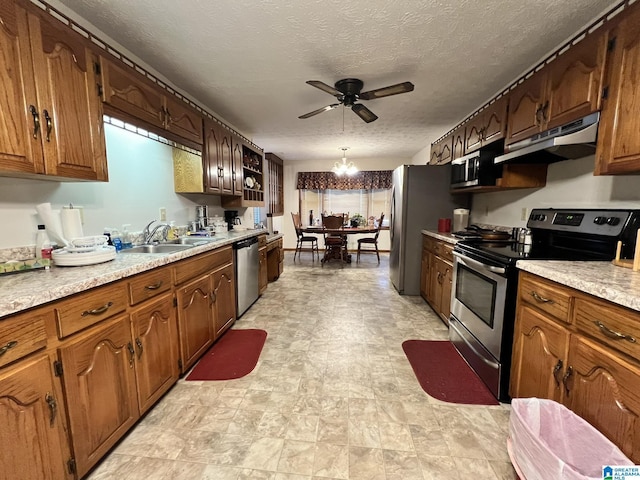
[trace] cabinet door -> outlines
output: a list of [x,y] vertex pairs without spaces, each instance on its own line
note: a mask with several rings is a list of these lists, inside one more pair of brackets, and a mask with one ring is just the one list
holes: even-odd
[[34,75],[30,51],[26,12],[22,8],[18,8],[13,1],[1,0],[0,7],[0,56],[4,61],[0,64],[0,89],[2,96],[0,107],[0,171],[33,174],[44,174],[43,154],[39,128],[40,114],[35,90]]
[[429,164],[432,165],[436,165],[439,163],[441,147],[441,143],[436,142],[431,144],[430,155],[430,159]]
[[570,374],[566,381],[568,391],[564,402],[568,407],[595,427],[613,442],[636,464],[640,463],[640,367],[612,354],[606,349],[587,339],[573,334],[571,341],[569,356]]
[[448,135],[442,142],[438,164],[439,165],[443,165],[451,162],[453,153],[452,151],[453,147],[453,135]]
[[162,90],[146,82],[144,78],[139,78],[138,74],[125,66],[101,57],[100,61],[103,89],[103,101],[124,112],[157,127],[164,128],[164,107]]
[[259,249],[259,295],[265,292],[268,285],[268,272],[267,255],[267,251],[266,247],[264,247]]
[[631,7],[627,17],[622,20],[612,38],[614,44],[609,59],[608,98],[603,101],[601,121],[599,127],[595,171],[596,175],[634,173],[640,172],[640,105],[640,76],[638,72],[640,68],[640,12],[640,6],[636,4]]
[[104,323],[68,342],[59,350],[64,371],[63,380],[67,399],[72,440],[78,476],[82,476],[105,455],[108,450],[126,433],[139,417],[134,368],[134,353],[128,316],[121,316]]
[[64,404],[63,399],[56,394],[49,358],[45,355],[18,363],[14,368],[4,370],[0,376],[0,443],[2,447],[2,455],[0,477],[6,479],[38,480],[47,478],[60,479],[74,478],[67,471],[65,463],[70,458],[67,438],[65,434]]
[[165,97],[165,128],[170,131],[183,138],[190,140],[199,144],[203,144],[203,118],[201,114],[190,107],[190,106],[178,99],[166,94]]
[[429,256],[429,282],[427,292],[427,300],[434,310],[438,311],[439,307],[439,298],[436,294],[439,285],[438,280],[437,261],[435,255],[431,254]]
[[136,354],[136,376],[139,408],[142,415],[177,381],[179,373],[178,363],[177,324],[172,293],[167,293],[149,302],[131,314],[132,329]]
[[236,317],[235,283],[234,274],[234,266],[230,264],[212,273],[212,305],[215,329],[215,338],[218,338],[225,330],[231,326]]
[[541,70],[512,90],[509,95],[508,117],[507,134],[505,142],[506,145],[528,138],[540,131],[544,116],[543,107],[546,76],[545,70]]
[[239,138],[235,134],[232,137],[232,173],[233,187],[232,194],[235,196],[243,196],[243,191],[244,180],[243,173],[243,157],[242,144]]
[[427,250],[423,248],[422,254],[421,267],[421,274],[420,291],[421,295],[424,299],[428,301],[428,294],[430,275],[430,254]]
[[206,119],[205,122],[203,164],[205,172],[204,172],[206,184],[206,193],[220,194],[222,190],[222,180],[224,176],[224,167],[221,162],[220,158],[221,128],[218,124],[211,120]]
[[507,117],[508,97],[505,95],[489,106],[487,108],[483,113],[482,134],[482,146],[487,145],[495,141],[505,138],[507,129]]
[[442,264],[443,269],[442,276],[442,288],[440,308],[440,315],[444,323],[448,326],[449,322],[452,288],[452,265],[444,261]]
[[182,372],[187,371],[212,343],[214,338],[213,322],[211,317],[210,298],[210,275],[205,275],[190,282],[178,289],[176,293],[180,344],[180,356],[182,364]]
[[221,193],[228,195],[233,194],[234,188],[234,179],[232,143],[231,133],[228,129],[221,128],[221,140],[219,146],[220,155],[219,157],[219,161],[223,168],[223,175],[221,189]]
[[455,130],[452,135],[452,160],[459,158],[465,155],[464,142],[465,144],[465,128],[464,126]]
[[510,394],[513,398],[534,397],[552,399],[561,403],[563,396],[562,377],[565,373],[567,353],[569,342],[569,332],[540,313],[525,305],[519,303],[515,328],[511,371]]
[[60,23],[34,14],[29,14],[29,27],[40,116],[41,132],[45,157],[45,170],[48,175],[89,180],[108,180],[101,100],[96,73],[97,58],[86,45],[86,40]]
[[600,109],[602,77],[607,38],[606,32],[597,31],[569,49],[548,65],[547,91],[545,105],[548,101],[548,106],[545,112],[545,121],[544,130],[559,126],[581,118]]
[[482,145],[482,134],[484,123],[484,115],[480,113],[468,122],[465,130],[465,152],[470,153],[479,149]]

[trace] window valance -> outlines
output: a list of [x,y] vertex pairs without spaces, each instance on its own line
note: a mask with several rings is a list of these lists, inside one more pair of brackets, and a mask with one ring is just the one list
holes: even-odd
[[332,172],[299,172],[297,179],[297,189],[320,190],[325,190],[329,189],[342,190],[377,189],[389,189],[392,185],[392,170],[381,170],[377,171],[361,171],[351,176],[338,176]]

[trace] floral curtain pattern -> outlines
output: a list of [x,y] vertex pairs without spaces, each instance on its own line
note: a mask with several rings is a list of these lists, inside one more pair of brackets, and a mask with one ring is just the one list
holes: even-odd
[[333,189],[338,190],[380,189],[390,189],[392,186],[392,170],[381,170],[379,171],[361,171],[351,176],[338,176],[332,172],[298,172],[296,189],[323,190]]

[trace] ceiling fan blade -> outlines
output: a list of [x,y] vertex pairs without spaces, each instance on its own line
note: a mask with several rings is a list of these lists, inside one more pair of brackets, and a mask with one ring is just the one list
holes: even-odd
[[398,84],[369,91],[360,93],[358,98],[365,100],[369,100],[393,95],[410,92],[414,90],[414,85],[410,82],[404,82]]
[[378,117],[371,111],[365,106],[361,104],[354,104],[351,108],[362,120],[368,123],[375,121]]
[[306,119],[321,113],[325,111],[331,110],[339,106],[341,104],[331,104],[316,110],[300,116],[297,118],[302,119]]
[[343,94],[342,93],[333,87],[328,85],[321,81],[312,80],[305,82],[308,84],[335,96],[340,96]]

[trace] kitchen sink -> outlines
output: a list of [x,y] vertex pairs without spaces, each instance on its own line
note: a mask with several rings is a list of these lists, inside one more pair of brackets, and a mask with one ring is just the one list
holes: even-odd
[[188,236],[165,242],[162,245],[198,246],[207,244],[212,242],[216,240],[215,238],[208,237]]
[[147,245],[141,245],[126,249],[121,250],[120,253],[138,253],[161,254],[173,253],[189,249],[194,247],[196,245],[184,244],[152,244]]

